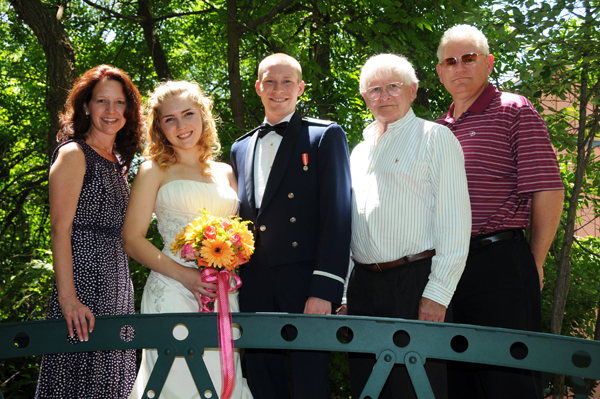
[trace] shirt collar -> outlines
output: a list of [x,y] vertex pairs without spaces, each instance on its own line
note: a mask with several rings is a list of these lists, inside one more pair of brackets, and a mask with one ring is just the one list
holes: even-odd
[[[293,111],[293,112],[281,119],[278,123],[286,122],[290,122],[290,121],[292,117],[296,111]],[[263,123],[268,123],[266,124],[272,125],[271,123],[267,121],[266,117],[265,116]]]
[[494,87],[490,82],[488,85],[476,100],[469,108],[468,111],[473,113],[477,112],[481,112],[485,111],[495,96],[497,91]]
[[[474,113],[484,112],[487,108],[498,91],[494,88],[493,84],[489,83],[488,85],[472,105],[468,108],[467,112]],[[453,119],[455,105],[456,104],[452,103],[447,114],[445,115],[444,120],[449,123],[451,123]]]
[[[411,122],[416,117],[411,107],[406,115],[400,119],[396,121],[389,124],[387,129],[384,135],[389,134],[395,135],[401,131],[402,127]],[[363,133],[363,137],[365,141],[369,141],[373,144],[374,137],[378,128],[378,122],[374,121],[366,127]]]

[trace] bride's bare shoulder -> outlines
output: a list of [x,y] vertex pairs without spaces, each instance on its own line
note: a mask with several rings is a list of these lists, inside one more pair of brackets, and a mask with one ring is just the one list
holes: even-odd
[[231,187],[232,187],[237,191],[237,180],[235,176],[234,172],[232,168],[229,164],[221,162],[210,162],[211,172],[218,183],[220,181],[224,182],[227,181]]

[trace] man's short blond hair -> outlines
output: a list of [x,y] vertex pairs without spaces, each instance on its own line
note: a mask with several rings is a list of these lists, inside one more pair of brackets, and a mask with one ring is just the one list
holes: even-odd
[[485,35],[478,29],[473,26],[464,24],[452,27],[445,32],[440,41],[437,52],[439,62],[441,63],[444,56],[444,51],[448,43],[466,40],[472,42],[481,54],[490,55],[488,41]]
[[266,68],[268,66],[276,64],[286,64],[292,67],[297,72],[298,76],[298,82],[302,82],[302,69],[300,63],[294,58],[284,53],[276,53],[271,55],[264,58],[259,65],[258,70],[258,80],[261,81]]

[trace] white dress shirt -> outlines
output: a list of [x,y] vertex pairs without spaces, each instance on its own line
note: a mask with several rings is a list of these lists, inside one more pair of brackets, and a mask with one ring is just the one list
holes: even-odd
[[[274,131],[271,131],[257,141],[255,150],[254,167],[254,179],[255,201],[256,207],[260,208],[271,168],[275,158],[278,149],[282,141],[283,137]],[[279,123],[290,121],[295,111],[282,119]],[[264,123],[271,125],[265,118]]]
[[436,254],[432,260],[431,274],[423,296],[447,307],[464,269],[469,247],[471,224],[471,214],[463,154],[460,144],[449,129],[416,117],[412,109],[401,119],[391,124],[375,146],[374,137],[379,127],[377,121],[371,124],[362,132],[365,140],[353,149],[350,161],[353,191],[352,198],[352,236],[351,247],[353,256],[358,262],[367,264],[392,261],[435,248]]

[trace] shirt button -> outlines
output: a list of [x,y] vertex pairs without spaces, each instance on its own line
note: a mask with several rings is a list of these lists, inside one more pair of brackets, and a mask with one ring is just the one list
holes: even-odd
[[297,218],[294,217],[290,218],[290,222],[293,223],[297,222],[296,221],[296,219]]
[[298,247],[298,243],[297,242],[293,242],[292,245],[293,249],[294,248]]
[[267,229],[265,225],[261,225],[260,227],[260,231],[264,231],[263,232],[267,230],[265,229]]
[[290,199],[294,198],[294,193],[289,193],[288,196]]

